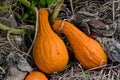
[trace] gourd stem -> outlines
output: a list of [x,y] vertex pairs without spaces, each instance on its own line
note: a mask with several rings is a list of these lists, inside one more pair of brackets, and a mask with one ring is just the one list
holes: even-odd
[[25,6],[29,8],[31,7],[31,3],[27,0],[17,0],[20,2]]
[[51,24],[54,23],[54,22],[58,15],[63,4],[64,0],[59,0],[55,7],[50,19],[50,22]]
[[36,29],[35,34],[35,35],[32,43],[30,48],[29,49],[27,53],[29,54],[32,49],[33,46],[36,39],[37,34],[38,32],[37,33],[38,29],[38,11],[37,7],[36,7],[32,5],[31,4],[28,0],[17,0],[20,2],[28,8],[32,9],[35,14],[36,18],[36,26],[35,31]]
[[10,30],[12,34],[21,35],[21,34],[25,33],[25,29],[19,29],[11,28],[7,26],[0,23],[0,29],[6,31]]
[[35,14],[37,13],[35,12],[37,8],[38,7],[33,6],[28,0],[17,0],[20,2],[25,6],[28,8],[32,9]]

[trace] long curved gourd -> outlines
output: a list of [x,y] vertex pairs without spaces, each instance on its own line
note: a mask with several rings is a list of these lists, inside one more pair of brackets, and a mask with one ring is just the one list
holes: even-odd
[[[72,48],[73,48],[74,54],[77,60],[81,63],[84,68],[88,69],[96,67],[101,65],[106,64],[107,60],[107,56],[105,52],[103,50],[99,43],[95,40],[91,38],[86,35],[81,31],[78,29],[72,24],[70,22],[64,21],[64,24],[62,20],[56,20],[53,25],[53,29],[57,32],[58,31],[61,33],[64,33],[67,37],[67,38],[70,43]],[[62,26],[64,27],[60,28],[62,24]],[[59,31],[59,29],[60,29],[62,30]]]
[[48,20],[48,12],[47,10],[43,8],[44,9],[40,9],[39,12],[39,20],[38,24],[39,22],[38,32],[33,48],[33,58],[36,64],[40,70],[48,74],[52,74],[51,73],[60,71],[64,70],[68,62],[69,58],[67,50],[65,45],[62,39],[52,30]]

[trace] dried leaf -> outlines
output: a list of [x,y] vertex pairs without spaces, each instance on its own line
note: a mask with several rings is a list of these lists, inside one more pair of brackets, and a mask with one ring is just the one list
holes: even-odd
[[106,25],[100,21],[96,19],[91,19],[88,21],[86,22],[88,23],[90,27],[94,29],[94,28],[97,29],[102,29],[106,30],[107,29],[107,25]]
[[8,54],[7,62],[8,64],[12,64],[16,66],[17,66],[18,69],[22,71],[26,71],[29,72],[33,70],[32,68],[24,57],[19,53],[15,51],[11,51],[9,55]]
[[15,66],[10,66],[8,70],[9,73],[6,79],[7,80],[24,80],[25,76],[26,76],[27,72],[23,72],[18,70]]
[[17,58],[17,65],[18,69],[20,69],[22,71],[26,71],[31,72],[33,69],[32,68],[24,57],[18,53],[15,57]]
[[95,39],[99,41],[101,45],[104,45],[104,50],[105,50],[107,54],[111,61],[112,60],[114,62],[119,62],[120,64],[120,42],[119,42],[112,38],[106,38],[98,37]]

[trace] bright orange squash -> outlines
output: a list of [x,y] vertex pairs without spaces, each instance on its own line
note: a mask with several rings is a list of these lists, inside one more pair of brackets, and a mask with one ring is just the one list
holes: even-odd
[[48,20],[48,12],[47,10],[43,8],[44,9],[40,9],[39,12],[39,20],[38,24],[39,22],[38,32],[33,48],[33,58],[35,62],[39,69],[48,74],[52,74],[51,73],[60,71],[64,70],[68,62],[69,58],[67,49],[62,39],[52,30]]
[[34,71],[30,72],[30,74],[24,79],[27,80],[48,80],[48,79],[45,75],[44,73],[36,71]]
[[[57,32],[58,30],[60,33],[64,33],[67,37],[67,38],[70,43],[72,48],[73,48],[74,54],[77,60],[82,64],[84,68],[88,69],[96,67],[101,65],[106,64],[107,60],[107,56],[105,52],[103,50],[99,43],[95,40],[91,38],[86,35],[81,31],[74,26],[74,25],[69,22],[65,21],[63,22],[65,23],[62,23],[63,21],[61,20],[56,20],[53,25],[53,29]],[[63,26],[64,27],[60,28],[61,27],[61,23]],[[58,29],[62,29],[60,30]]]

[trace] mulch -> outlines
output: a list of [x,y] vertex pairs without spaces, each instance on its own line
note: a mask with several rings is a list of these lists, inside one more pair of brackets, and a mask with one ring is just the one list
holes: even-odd
[[[48,75],[46,74],[49,79],[50,80],[120,80],[120,1],[118,0],[69,0],[65,0],[64,4],[61,9],[60,13],[58,17],[60,19],[66,19],[75,25],[87,35],[94,39],[95,39],[102,45],[104,42],[104,50],[109,53],[107,53],[108,57],[108,63],[105,65],[90,69],[87,70],[82,67],[80,63],[74,58],[73,52],[66,38],[63,34],[60,34],[60,36],[65,42],[67,47],[70,54],[70,59],[69,63],[63,72],[56,72],[52,74]],[[0,80],[14,80],[18,77],[18,80],[23,80],[27,73],[33,70],[39,70],[36,66],[32,58],[32,52],[28,54],[27,52],[29,49],[32,43],[34,36],[34,31],[35,23],[30,20],[24,20],[22,16],[26,13],[26,9],[25,6],[24,6],[19,3],[15,5],[17,6],[12,7],[7,10],[0,10],[0,23],[1,23],[14,28],[18,27],[22,25],[29,27],[26,34],[20,35],[13,35],[8,31],[6,31],[0,30]],[[17,0],[9,0],[7,3],[7,0],[0,0],[0,5],[12,5]],[[50,6],[49,7],[49,11],[52,11],[54,4]],[[93,35],[91,36],[92,33],[96,33],[98,35]],[[31,32],[31,29],[33,29],[33,32]]]

